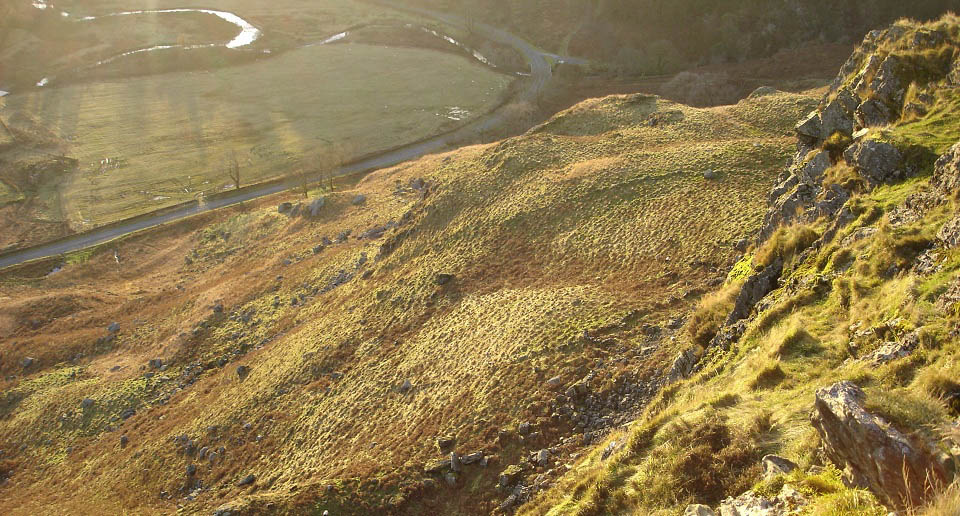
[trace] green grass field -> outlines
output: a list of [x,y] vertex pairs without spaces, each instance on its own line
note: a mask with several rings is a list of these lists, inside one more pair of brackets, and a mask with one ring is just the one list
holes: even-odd
[[431,51],[354,45],[336,45],[301,49],[256,63],[201,73],[178,73],[44,90],[9,97],[5,115],[12,123],[31,116],[69,142],[68,154],[80,160],[80,170],[60,185],[65,212],[73,228],[81,230],[195,198],[199,191],[220,191],[232,184],[222,165],[227,153],[236,152],[242,168],[242,185],[286,175],[302,167],[312,169],[332,159],[339,161],[405,144],[449,129],[469,118],[495,107],[510,79],[460,57]]

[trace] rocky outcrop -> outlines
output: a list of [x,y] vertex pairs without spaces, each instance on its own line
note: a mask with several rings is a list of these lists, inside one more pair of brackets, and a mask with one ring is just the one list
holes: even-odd
[[[912,172],[912,166],[896,146],[870,139],[872,133],[865,128],[885,126],[897,122],[906,112],[916,114],[927,112],[935,98],[921,90],[905,107],[906,92],[917,76],[923,76],[931,85],[942,79],[948,84],[960,82],[960,59],[947,68],[905,55],[918,49],[939,48],[944,44],[957,45],[944,33],[924,28],[913,30],[902,23],[886,29],[871,32],[847,61],[818,108],[796,125],[797,154],[770,194],[768,211],[757,239],[759,244],[770,237],[779,227],[790,224],[811,222],[820,217],[834,217],[854,194],[839,185],[823,186],[823,177],[832,164],[829,159],[842,153],[846,163],[855,168],[870,187],[902,180]],[[951,180],[944,181],[943,188],[957,191],[960,181],[954,164]]]
[[931,483],[944,482],[947,476],[939,463],[926,453],[913,445],[909,439],[882,418],[868,412],[864,407],[866,395],[859,387],[847,380],[816,391],[815,406],[811,419],[821,438],[826,455],[843,470],[848,480],[856,486],[869,489],[886,505],[898,509],[919,506],[928,495]]
[[906,175],[903,162],[903,157],[899,150],[891,144],[870,140],[855,143],[844,151],[844,159],[848,165],[856,170],[860,176],[867,180],[870,185],[874,186],[893,182],[904,179]]
[[952,196],[960,192],[960,143],[957,143],[941,156],[936,162],[931,183],[939,192],[946,196]]
[[766,295],[776,288],[778,280],[783,270],[783,260],[777,257],[773,262],[758,273],[751,276],[746,280],[735,302],[733,309],[727,318],[724,325],[729,326],[749,316],[756,304]]

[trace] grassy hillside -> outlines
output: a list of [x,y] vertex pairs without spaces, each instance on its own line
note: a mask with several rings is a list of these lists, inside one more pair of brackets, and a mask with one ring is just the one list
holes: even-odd
[[[0,371],[5,379],[0,407],[0,444],[6,481],[0,506],[7,513],[35,513],[52,503],[74,513],[171,511],[181,503],[185,513],[208,513],[221,506],[251,513],[331,510],[331,514],[405,513],[489,513],[506,496],[495,488],[501,474],[514,475],[530,453],[552,448],[543,479],[557,479],[567,458],[637,412],[651,392],[638,386],[678,352],[667,321],[723,278],[738,257],[734,245],[760,228],[764,193],[792,150],[791,125],[816,104],[815,96],[774,93],[722,108],[696,109],[641,95],[609,97],[580,104],[520,137],[423,159],[323,193],[328,200],[318,220],[282,215],[267,201],[217,213],[64,258],[62,271],[46,276],[54,262],[4,274],[0,288]],[[580,382],[594,389],[581,408],[594,418],[579,425],[551,416],[558,388]],[[432,466],[453,452],[484,456],[456,473]]]
[[[902,59],[905,65],[897,71],[907,92],[905,113],[859,137],[892,143],[902,154],[910,177],[872,188],[840,158],[826,170],[824,182],[850,188],[853,195],[839,215],[806,219],[782,229],[743,256],[723,289],[704,297],[689,318],[685,339],[702,356],[699,370],[662,390],[630,427],[613,433],[582,460],[571,461],[571,472],[522,510],[521,514],[680,514],[688,504],[701,503],[713,507],[748,490],[772,499],[788,483],[808,498],[802,514],[884,514],[888,512],[869,491],[847,487],[840,472],[824,455],[820,436],[810,423],[816,389],[850,379],[866,391],[866,408],[903,432],[918,449],[929,447],[951,472],[955,458],[957,347],[956,279],[960,255],[948,239],[957,211],[955,189],[939,185],[933,161],[960,140],[957,80],[946,74],[957,67],[959,32],[956,16],[926,25],[904,22],[869,38],[837,79],[837,87],[868,83],[855,89],[864,100],[883,100],[881,82],[858,82],[869,59]],[[767,266],[779,257],[786,265],[775,290],[761,300],[739,337],[725,346],[707,345],[733,307],[734,294],[754,266]],[[930,508],[915,507],[917,513],[940,515],[957,514],[956,490],[934,482],[929,488]],[[765,454],[778,454],[800,465],[792,474],[764,478],[760,460]],[[821,145],[835,152],[845,136],[839,131]],[[907,350],[891,359],[877,359],[892,348]],[[696,341],[699,330],[712,320],[706,340]],[[601,453],[612,442],[618,451],[610,458]],[[842,88],[826,97],[823,107],[842,95]],[[929,34],[944,36],[930,43],[922,38]],[[945,159],[937,170],[948,171]]]

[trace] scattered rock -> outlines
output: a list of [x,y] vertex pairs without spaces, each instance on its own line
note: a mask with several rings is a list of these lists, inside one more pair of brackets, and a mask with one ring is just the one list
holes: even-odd
[[26,369],[30,368],[36,364],[36,359],[31,357],[26,357],[21,360],[21,366],[25,369]]
[[192,476],[196,473],[196,469],[197,469],[195,465],[191,463],[187,465],[186,470],[186,474],[188,477]]
[[121,448],[125,448],[128,444],[129,440],[127,436],[126,435],[122,435],[120,439],[120,446]]
[[413,386],[410,380],[405,380],[401,386],[399,387],[399,391],[402,393],[406,393],[410,391],[411,390]]
[[438,448],[442,451],[448,450],[454,446],[456,442],[456,438],[447,436],[437,438],[437,444]]
[[110,333],[116,333],[120,330],[120,326],[118,322],[113,322],[107,327],[107,331]]
[[356,206],[358,206],[365,203],[367,199],[365,195],[361,194],[357,194],[352,200],[351,203]]
[[699,504],[691,504],[693,505],[688,505],[684,511],[683,516],[716,516],[716,513],[709,507],[705,505]]
[[856,486],[870,489],[886,505],[899,509],[919,506],[924,501],[926,487],[931,481],[946,484],[946,474],[939,462],[924,451],[916,449],[907,438],[883,419],[866,411],[864,407],[866,395],[858,386],[847,380],[816,391],[814,411],[811,416],[812,423],[820,435],[825,453],[833,462],[842,467],[848,480]]
[[762,458],[762,462],[764,473],[764,479],[769,479],[778,475],[790,473],[798,467],[795,463],[787,459],[774,455],[767,455]]
[[293,207],[292,203],[288,202],[283,202],[278,205],[277,210],[278,213],[283,214],[287,213],[291,211]]
[[666,375],[667,383],[673,383],[689,376],[692,372],[699,359],[697,349],[692,347],[678,354]]
[[914,348],[911,341],[899,342],[891,341],[883,344],[875,351],[864,357],[863,361],[876,365],[880,365],[908,356],[913,352]]
[[435,278],[435,283],[440,286],[445,285],[451,282],[455,277],[453,274],[443,273],[438,273]]
[[239,481],[237,485],[239,487],[250,485],[254,483],[256,479],[255,475],[251,474],[249,474]]
[[852,167],[873,186],[896,181],[905,178],[906,174],[903,168],[903,156],[897,148],[890,144],[871,140],[861,140],[848,148],[844,153],[844,158],[847,164]]
[[241,380],[245,379],[250,373],[250,367],[245,365],[241,365],[236,368],[237,377]]
[[450,465],[450,469],[454,472],[458,472],[462,471],[462,466],[460,456],[455,453],[457,452],[451,452],[449,460]]
[[951,249],[960,245],[960,216],[957,216],[946,223],[940,230],[937,235],[938,244],[947,249]]
[[88,409],[92,408],[95,403],[93,399],[89,398],[84,398],[81,403],[81,407],[85,410],[90,410]]
[[322,209],[325,205],[325,198],[321,197],[322,198],[317,198],[311,201],[307,208],[307,212],[311,218],[315,218],[319,216]]
[[720,503],[720,516],[780,516],[781,512],[777,508],[774,502],[758,495],[752,491],[748,491],[736,498],[729,497]]
[[703,172],[702,173],[703,178],[707,180],[713,180],[717,178],[717,172],[711,169],[708,169]]
[[451,463],[449,459],[445,459],[443,460],[434,460],[425,464],[424,467],[424,472],[428,474],[438,474],[450,468],[451,467]]
[[518,427],[518,434],[522,436],[525,436],[529,434],[531,426],[529,422],[522,422]]
[[550,464],[550,451],[546,449],[542,449],[537,453],[536,460],[537,465],[545,467]]
[[558,388],[562,385],[562,381],[561,377],[557,376],[551,378],[546,382],[546,386],[550,389],[554,389]]
[[469,465],[481,462],[484,457],[484,452],[475,452],[464,456],[460,459],[461,463],[465,465]]

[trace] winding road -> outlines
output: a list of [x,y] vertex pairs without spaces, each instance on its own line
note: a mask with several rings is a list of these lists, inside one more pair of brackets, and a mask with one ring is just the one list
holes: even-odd
[[[220,195],[205,202],[193,202],[153,215],[142,216],[123,222],[63,238],[49,243],[15,250],[0,254],[0,269],[76,251],[104,243],[123,236],[213,210],[289,190],[293,186],[284,182],[276,182],[252,187],[232,193]],[[334,174],[341,176],[393,166],[449,147],[459,142],[467,141],[486,131],[499,127],[508,120],[507,111],[502,107],[493,112],[469,123],[454,131],[341,166]],[[513,98],[513,102],[528,102],[535,103],[540,93],[552,78],[552,62],[561,60],[570,63],[582,63],[582,61],[543,52],[515,35],[484,23],[471,23],[470,28],[480,36],[494,42],[512,47],[520,53],[530,66],[530,77],[524,80],[523,87]],[[468,23],[464,18],[453,14],[426,9],[403,6],[391,1],[384,0],[373,3],[424,16],[456,28],[467,29]]]

